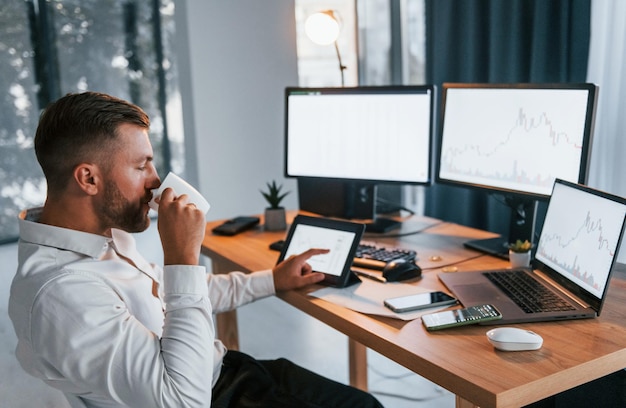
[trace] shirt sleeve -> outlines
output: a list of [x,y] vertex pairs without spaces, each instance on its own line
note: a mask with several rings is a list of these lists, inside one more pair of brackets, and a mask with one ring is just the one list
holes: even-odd
[[42,378],[52,385],[57,381],[66,383],[61,388],[92,401],[97,405],[110,405],[112,400],[123,406],[186,407],[209,407],[211,399],[211,388],[215,358],[213,312],[207,296],[205,267],[193,266],[169,266],[164,269],[164,299],[166,306],[161,337],[146,328],[134,315],[124,297],[104,281],[87,274],[75,273],[64,274],[46,285],[37,296],[31,316],[31,324],[33,347],[45,363]]
[[270,296],[275,294],[275,290],[272,270],[266,270],[246,274],[246,273],[236,271],[225,274],[207,274],[207,282],[209,297],[213,311],[216,313],[232,310],[238,307],[259,299]]

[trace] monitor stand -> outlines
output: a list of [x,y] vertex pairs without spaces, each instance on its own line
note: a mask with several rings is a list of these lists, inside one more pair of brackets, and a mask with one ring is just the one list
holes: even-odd
[[366,232],[371,233],[386,233],[401,227],[401,221],[397,221],[392,219],[376,217],[373,221],[366,223]]
[[315,213],[325,216],[336,217],[366,224],[366,232],[375,233],[384,233],[401,227],[401,222],[386,218],[376,217],[376,207],[377,187],[375,183],[350,181],[303,178],[298,178],[298,184],[299,206],[301,210]]
[[370,183],[362,183],[354,182],[346,184],[345,216],[347,219],[358,220],[365,220],[366,232],[371,233],[385,233],[401,227],[401,222],[392,219],[377,216],[377,185]]
[[523,241],[527,240],[533,243],[534,239],[535,223],[537,208],[537,201],[532,199],[507,197],[505,201],[511,209],[511,213],[509,233],[508,239],[502,236],[486,239],[468,241],[464,243],[465,247],[473,249],[504,259],[508,260],[508,245],[513,242],[519,239]]

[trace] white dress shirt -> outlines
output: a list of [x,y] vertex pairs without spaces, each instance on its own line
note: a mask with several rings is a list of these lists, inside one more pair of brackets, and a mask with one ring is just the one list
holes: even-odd
[[20,240],[18,250],[18,269],[11,286],[9,311],[18,339],[16,355],[24,370],[65,393],[79,396],[88,407],[209,407],[211,400],[211,389],[217,380],[226,348],[215,336],[213,313],[225,311],[275,293],[271,270],[247,274],[236,272],[225,275],[211,275],[201,266],[172,265],[161,268],[148,262],[137,252],[133,235],[113,229],[112,238],[36,223],[42,209],[29,210],[20,223]]

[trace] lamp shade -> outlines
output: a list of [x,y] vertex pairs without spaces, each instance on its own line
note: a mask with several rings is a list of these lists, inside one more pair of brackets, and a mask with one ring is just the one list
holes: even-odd
[[308,17],[305,23],[305,31],[308,37],[315,43],[319,45],[329,45],[336,41],[338,37],[340,28],[338,20],[334,17],[334,11],[328,10],[315,13]]

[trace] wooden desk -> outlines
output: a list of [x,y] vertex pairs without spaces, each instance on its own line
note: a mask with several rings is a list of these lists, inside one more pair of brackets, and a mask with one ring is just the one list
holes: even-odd
[[[321,286],[316,286],[279,294],[281,299],[341,332],[349,337],[350,384],[367,389],[366,347],[372,349],[457,395],[457,406],[506,407],[519,407],[542,399],[617,371],[626,367],[626,274],[620,272],[612,279],[607,302],[600,318],[585,320],[523,324],[518,326],[531,329],[545,338],[542,350],[510,353],[496,351],[486,340],[487,326],[469,326],[435,332],[426,332],[419,319],[408,322],[358,313],[307,295]],[[505,261],[462,248],[462,243],[469,239],[486,238],[493,234],[461,226],[421,217],[404,223],[400,233],[409,233],[433,225],[420,233],[394,238],[375,238],[380,242],[417,249],[424,277],[416,285],[433,290],[446,290],[437,278],[438,267],[469,259],[456,265],[459,271],[494,268],[506,265]],[[208,223],[202,252],[211,259],[215,274],[236,270],[248,272],[270,268],[275,264],[278,254],[267,247],[272,242],[284,238],[286,232],[266,232],[260,227],[233,237],[213,236],[210,231],[222,221]],[[218,336],[231,348],[238,348],[236,312],[218,316]],[[429,260],[436,255],[443,259],[437,262]]]

